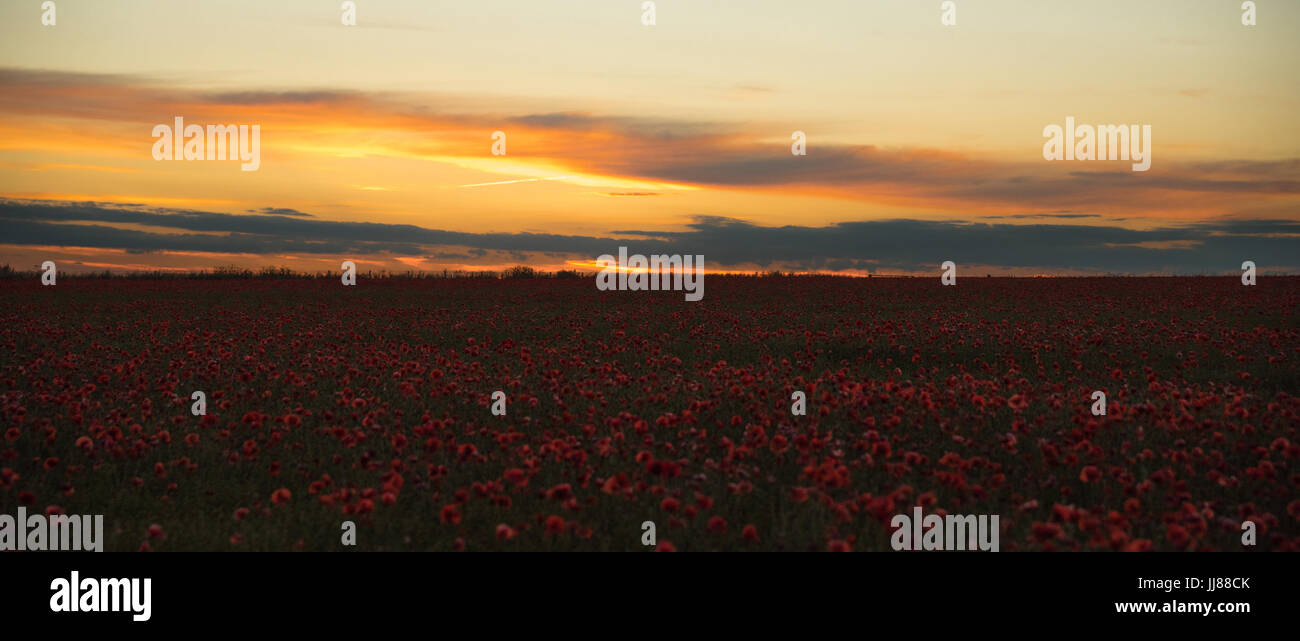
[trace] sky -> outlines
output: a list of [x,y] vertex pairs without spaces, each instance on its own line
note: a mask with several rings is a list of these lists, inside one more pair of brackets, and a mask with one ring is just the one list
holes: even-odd
[[[994,274],[1233,273],[1248,259],[1265,272],[1300,272],[1300,2],[1257,0],[1255,26],[1245,26],[1236,0],[1067,1],[1061,0],[954,0],[956,25],[945,25],[939,0],[658,0],[653,25],[645,25],[642,0],[356,0],[356,25],[343,25],[340,0],[55,0],[55,25],[44,25],[41,0],[11,0],[0,4],[0,262],[29,269],[48,259],[71,271],[281,266],[308,271],[337,270],[342,259],[373,270],[499,269],[520,263],[548,270],[583,265],[624,245],[633,253],[699,254],[717,271],[791,270],[881,274],[937,272],[942,261]],[[1069,118],[1080,124],[1151,126],[1151,168],[1138,172],[1125,160],[1045,160],[1044,129]],[[230,160],[155,160],[153,129],[178,117],[193,125],[258,125],[261,163],[253,172]],[[795,131],[806,135],[806,156],[790,153]],[[493,155],[494,132],[505,133],[505,155]]]

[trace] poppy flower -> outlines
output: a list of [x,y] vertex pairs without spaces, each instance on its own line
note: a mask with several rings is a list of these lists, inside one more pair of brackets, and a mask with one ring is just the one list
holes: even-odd
[[441,510],[440,515],[440,520],[444,523],[455,525],[461,522],[462,516],[459,504],[455,503],[445,505]]
[[1167,525],[1166,536],[1168,542],[1176,548],[1181,549],[1187,546],[1191,539],[1190,534],[1186,528],[1181,525],[1175,524]]
[[559,534],[564,532],[566,527],[566,523],[563,518],[556,515],[551,515],[546,518],[545,523],[545,532],[548,534]]
[[789,446],[789,443],[785,436],[777,434],[769,442],[769,446],[772,452],[777,454],[781,454],[788,450]]
[[1063,530],[1058,524],[1050,522],[1045,523],[1041,522],[1034,522],[1031,526],[1031,531],[1035,540],[1041,543],[1055,540],[1063,535]]
[[570,484],[566,483],[554,486],[554,487],[547,491],[547,498],[551,500],[564,501],[572,497],[572,488]]

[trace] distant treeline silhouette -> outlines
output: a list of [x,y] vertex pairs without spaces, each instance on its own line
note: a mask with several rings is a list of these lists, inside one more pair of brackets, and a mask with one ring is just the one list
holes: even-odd
[[[121,278],[150,279],[336,279],[342,274],[338,271],[299,271],[283,266],[265,266],[255,269],[230,265],[224,265],[205,270],[177,271],[150,270],[144,271],[58,271],[58,278],[99,279]],[[387,270],[359,272],[357,277],[391,279],[569,279],[593,278],[598,271],[561,270],[546,271],[523,265],[517,265],[501,270],[441,270],[392,272]],[[726,273],[730,277],[853,277],[848,275],[771,271],[743,273]],[[6,263],[0,267],[0,279],[40,278],[41,270],[35,266],[27,270],[19,270]]]
[[[181,271],[69,271],[59,270],[57,278],[94,279],[338,279],[342,273],[338,271],[296,271],[284,266],[265,266],[253,269],[226,264],[207,270]],[[545,271],[528,266],[518,265],[502,270],[441,270],[392,272],[387,270],[358,272],[358,277],[373,279],[578,279],[595,277],[596,271],[563,270]],[[737,278],[930,278],[932,276],[868,274],[863,276],[848,274],[770,270],[750,273],[734,272],[713,275]],[[998,278],[1030,279],[1035,278],[1107,278],[1130,277],[1224,277],[1232,274],[1144,274],[1108,273],[1092,275],[1055,276],[1031,276],[999,275]],[[40,279],[41,270],[35,266],[26,270],[19,270],[6,263],[0,266],[0,280]],[[1294,276],[1294,273],[1270,273],[1269,276]],[[992,274],[984,274],[984,278],[992,278]]]
[[[158,279],[336,279],[340,277],[340,271],[299,271],[283,266],[265,266],[255,269],[223,264],[211,269],[187,271],[167,271],[159,270],[137,271],[67,271],[59,269],[58,278],[98,279],[119,278]],[[593,277],[595,272],[586,273],[575,270],[544,271],[526,266],[514,266],[504,270],[447,270],[390,272],[386,270],[358,272],[358,277],[400,279],[509,278],[538,278],[571,279]],[[41,270],[37,267],[25,270],[16,269],[7,263],[0,267],[0,279],[40,278]]]

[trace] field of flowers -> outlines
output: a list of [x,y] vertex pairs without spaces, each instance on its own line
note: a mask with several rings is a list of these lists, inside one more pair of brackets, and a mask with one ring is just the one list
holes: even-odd
[[[656,522],[659,550],[890,550],[890,519],[920,504],[927,513],[999,514],[1002,550],[1297,550],[1300,546],[1299,278],[1263,277],[1251,288],[1232,278],[965,279],[952,288],[933,279],[753,278],[710,276],[704,301],[686,303],[679,292],[598,292],[590,279],[366,280],[345,288],[336,280],[61,279],[54,288],[32,280],[0,282],[0,415],[0,509],[105,515],[106,550],[643,550],[641,523]],[[1242,546],[1242,522],[1256,523],[1258,545]],[[489,411],[496,389],[508,395],[505,417]],[[356,523],[356,546],[341,545],[342,522]],[[207,415],[191,414],[193,391],[207,394]],[[795,391],[807,394],[807,415],[790,413]],[[1094,390],[1107,396],[1107,415],[1092,415]]]

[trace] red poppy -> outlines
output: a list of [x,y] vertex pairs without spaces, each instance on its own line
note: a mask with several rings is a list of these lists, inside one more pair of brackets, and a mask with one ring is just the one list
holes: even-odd
[[1035,540],[1039,542],[1045,542],[1054,540],[1062,536],[1063,530],[1058,524],[1049,522],[1048,523],[1034,522],[1031,527],[1032,534]]
[[770,439],[769,446],[772,452],[779,454],[783,453],[789,449],[789,443],[785,436],[779,434]]
[[547,498],[551,500],[564,501],[572,497],[572,488],[570,484],[566,483],[554,486],[554,487],[547,491]]
[[503,478],[507,481],[516,485],[523,486],[526,482],[527,476],[523,469],[516,468],[512,468],[505,471]]
[[459,504],[455,503],[445,505],[441,510],[440,515],[440,520],[444,523],[455,525],[461,522],[462,516]]
[[545,532],[548,534],[558,534],[563,533],[566,527],[566,522],[560,517],[556,515],[551,515],[546,518],[545,523]]
[[1175,524],[1167,525],[1166,536],[1168,542],[1178,549],[1184,548],[1191,540],[1190,534],[1186,528],[1181,525]]
[[713,533],[725,533],[727,529],[727,524],[726,520],[719,516],[714,516],[709,519],[706,530]]

